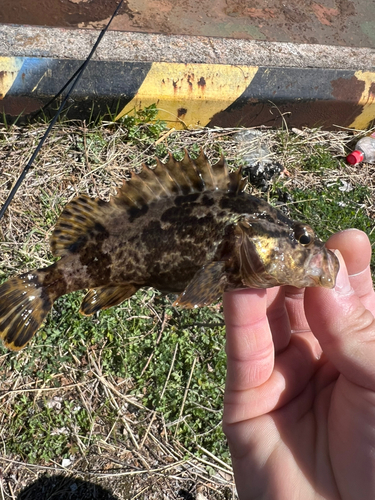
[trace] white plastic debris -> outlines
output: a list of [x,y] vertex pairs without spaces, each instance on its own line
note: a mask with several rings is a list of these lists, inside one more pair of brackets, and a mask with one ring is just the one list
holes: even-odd
[[353,190],[354,189],[350,182],[348,182],[342,179],[340,179],[342,184],[343,185],[339,187],[339,190],[343,192],[349,192]]
[[265,140],[265,135],[262,131],[254,129],[248,130],[244,129],[236,133],[234,137],[238,145],[238,153],[244,163],[243,173],[249,175],[250,183],[262,191],[267,191],[271,182],[274,177],[286,172],[281,164],[275,160],[274,154],[270,150]]
[[262,139],[263,133],[259,130],[246,130],[240,131],[234,135],[236,142],[242,147],[246,147],[246,151],[243,157],[244,161],[248,167],[254,166],[255,164],[262,169],[264,169],[265,165],[270,163],[270,152],[269,148],[262,143]]
[[61,466],[65,468],[66,467],[70,466],[72,462],[69,458],[66,458],[62,460]]

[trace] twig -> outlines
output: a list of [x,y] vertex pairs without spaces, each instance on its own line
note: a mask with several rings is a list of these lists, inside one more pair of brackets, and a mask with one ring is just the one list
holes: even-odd
[[198,449],[199,449],[204,452],[207,456],[209,456],[214,460],[220,464],[224,467],[227,468],[229,473],[233,474],[233,470],[231,466],[224,462],[220,459],[214,455],[202,446],[197,443],[196,445]]
[[78,383],[57,387],[43,388],[30,389],[10,390],[0,395],[0,399],[2,399],[8,396],[15,394],[32,392],[36,392],[59,391],[59,390],[73,388],[79,386],[86,385],[90,382],[88,381],[84,382]]
[[155,142],[155,146],[156,146],[162,142],[170,135],[174,132],[175,132],[175,128],[171,128],[156,141]]
[[[171,365],[166,379],[160,396],[159,401],[162,401],[167,385],[168,382],[173,369],[178,349],[179,344],[177,342],[175,348],[173,355]],[[145,434],[141,442],[140,447],[142,448],[148,435],[156,415],[156,411],[153,411],[153,413]]]
[[97,195],[97,197],[101,197],[94,177],[91,171],[91,170],[88,153],[87,148],[87,132],[86,123],[84,122],[83,134],[84,152],[86,167],[88,171],[91,175],[91,179]]
[[188,381],[185,390],[181,407],[179,415],[178,420],[174,434],[174,438],[176,438],[179,426],[179,423],[183,413],[186,400],[190,385],[193,374],[197,360],[196,356],[193,361],[192,367],[190,372]]
[[[161,339],[165,326],[167,318],[165,311],[165,308],[163,311],[163,318],[160,330],[159,335],[156,341],[155,345],[158,345]],[[149,365],[155,353],[155,348],[149,357],[143,369],[142,369],[140,377],[141,376],[142,377],[145,371]]]

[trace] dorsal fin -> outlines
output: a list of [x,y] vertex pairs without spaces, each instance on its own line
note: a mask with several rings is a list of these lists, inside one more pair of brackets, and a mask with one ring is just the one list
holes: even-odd
[[247,178],[243,178],[242,175],[242,167],[240,167],[235,171],[230,173],[229,176],[229,184],[228,188],[229,192],[236,194],[243,192],[247,184]]
[[228,191],[234,193],[243,192],[247,181],[242,178],[241,168],[235,172],[229,173],[226,161],[222,155],[217,164],[211,165],[202,148],[199,157],[193,161],[186,150],[183,160],[177,161],[170,152],[166,164],[157,159],[157,166],[153,169],[143,165],[142,171],[138,174],[132,173],[129,181],[124,181],[116,196],[111,199],[111,203],[118,205],[134,206],[140,209],[144,205],[160,198],[180,194],[185,195],[190,193],[217,190]]
[[193,190],[198,191],[203,191],[204,189],[208,189],[208,187],[205,183],[204,179],[201,172],[197,168],[196,160],[193,161],[190,157],[187,150],[185,148],[185,153],[184,157],[180,163],[181,168],[184,172],[185,176],[191,184]]
[[188,194],[192,191],[192,185],[190,181],[189,177],[185,172],[180,162],[175,159],[171,153],[169,153],[169,157],[168,162],[164,164],[164,168],[168,171],[169,174],[176,184],[178,186],[179,190],[183,195]]
[[97,226],[100,219],[102,209],[107,203],[99,199],[93,199],[85,195],[81,195],[67,204],[60,216],[57,222],[51,238],[51,251],[54,256],[63,256],[69,251],[74,252],[77,246],[79,246],[81,239]]
[[[156,198],[152,190],[152,184],[149,185],[140,174],[136,174],[135,172],[131,172],[131,177],[129,181],[124,181],[122,186],[117,194],[116,198],[121,197],[122,199],[124,194],[128,205],[139,207],[140,208],[151,201]],[[143,166],[143,170],[148,167]]]
[[221,158],[216,164],[212,165],[213,176],[214,176],[216,183],[216,188],[220,190],[225,191],[229,189],[229,173],[227,164],[225,158],[221,153]]
[[205,187],[205,189],[210,190],[215,190],[217,186],[216,185],[216,181],[214,175],[213,169],[204,152],[202,148],[199,157],[194,161],[195,165],[196,165],[200,175],[202,177]]
[[224,156],[212,166],[201,148],[200,156],[193,161],[186,150],[182,161],[177,161],[170,153],[168,161],[164,164],[158,158],[156,168],[152,169],[143,164],[141,172],[136,175],[133,171],[129,180],[124,182],[118,191],[117,195],[111,198],[110,203],[83,195],[73,200],[66,206],[58,220],[51,239],[51,249],[54,256],[62,256],[69,252],[74,252],[90,232],[100,231],[98,221],[109,216],[108,210],[113,210],[115,206],[123,206],[140,210],[145,206],[158,199],[173,196],[180,194],[184,195],[192,193],[217,190],[226,191],[236,194],[243,191],[247,180],[242,178],[241,169],[229,174]]

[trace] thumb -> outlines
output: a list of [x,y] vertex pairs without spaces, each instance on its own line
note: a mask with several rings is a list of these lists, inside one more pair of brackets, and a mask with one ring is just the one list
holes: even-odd
[[336,249],[336,254],[340,262],[340,268],[337,278],[335,289],[311,288],[305,291],[305,307],[306,317],[313,333],[318,340],[324,353],[340,373],[353,383],[375,391],[375,321],[374,317],[361,301],[351,286],[345,262],[340,253]]

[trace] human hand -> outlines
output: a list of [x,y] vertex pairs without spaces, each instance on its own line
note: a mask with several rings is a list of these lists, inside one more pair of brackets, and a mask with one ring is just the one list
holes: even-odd
[[223,298],[227,333],[227,377],[224,401],[223,428],[229,442],[238,493],[241,500],[257,499],[284,500],[335,499],[375,499],[375,298],[369,265],[372,248],[366,235],[359,230],[347,230],[332,236],[327,243],[328,248],[339,249],[340,269],[335,289],[282,287],[263,290],[243,290],[226,293]]

